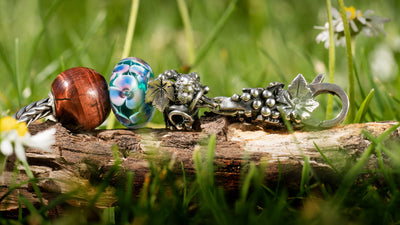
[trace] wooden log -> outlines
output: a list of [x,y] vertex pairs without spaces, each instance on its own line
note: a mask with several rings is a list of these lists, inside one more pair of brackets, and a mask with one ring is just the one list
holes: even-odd
[[[39,178],[38,185],[42,193],[45,205],[58,195],[78,188],[84,190],[75,194],[76,201],[70,203],[77,205],[86,203],[80,200],[95,193],[95,188],[90,184],[101,179],[114,163],[112,147],[118,147],[122,163],[122,171],[133,171],[135,192],[139,191],[149,171],[149,163],[148,158],[156,162],[171,158],[174,163],[174,171],[180,175],[182,164],[187,177],[195,174],[193,159],[193,153],[195,149],[202,148],[200,142],[207,142],[207,138],[212,134],[217,135],[214,159],[216,184],[222,186],[227,190],[237,190],[240,185],[240,175],[244,164],[251,162],[257,164],[266,163],[266,185],[274,186],[280,176],[280,186],[292,187],[298,187],[305,158],[307,159],[320,180],[327,183],[337,184],[339,176],[327,163],[316,149],[315,144],[319,147],[339,171],[345,172],[349,162],[355,161],[371,143],[360,131],[364,130],[377,137],[397,122],[354,124],[319,131],[301,130],[290,134],[285,130],[267,130],[248,124],[229,123],[225,117],[206,117],[201,119],[202,132],[192,132],[170,131],[165,129],[113,130],[99,130],[82,133],[72,133],[57,123],[49,122],[32,124],[30,128],[32,134],[51,127],[56,128],[56,142],[50,153],[30,148],[26,149],[27,158],[35,177]],[[18,193],[22,194],[33,203],[38,203],[38,199],[31,186],[27,183],[15,190],[0,202],[0,211],[14,210],[18,208]],[[13,174],[15,157],[9,157],[5,171],[0,180],[0,196],[4,195],[12,185],[28,180],[23,167],[18,167],[19,172],[16,179]],[[111,190],[105,191],[97,203],[98,207],[107,207],[113,204],[116,200]],[[376,167],[377,163],[372,156],[368,165],[372,168]],[[391,134],[391,138],[398,139],[400,129]],[[201,151],[204,155],[207,151]]]

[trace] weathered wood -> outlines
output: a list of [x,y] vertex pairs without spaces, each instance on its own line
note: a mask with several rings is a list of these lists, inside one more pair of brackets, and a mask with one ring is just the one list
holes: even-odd
[[[114,163],[111,148],[115,146],[119,147],[123,171],[133,171],[135,191],[139,191],[149,171],[148,158],[157,161],[173,158],[176,173],[181,173],[182,164],[187,176],[194,175],[193,155],[194,149],[201,148],[199,143],[205,143],[210,134],[217,134],[214,163],[215,167],[215,179],[218,185],[224,186],[228,190],[237,190],[240,182],[240,173],[245,162],[252,162],[258,165],[263,162],[267,163],[266,174],[266,183],[274,186],[280,176],[280,186],[298,185],[305,157],[308,160],[321,181],[333,184],[337,183],[339,177],[326,162],[316,148],[314,142],[332,162],[339,171],[346,171],[346,162],[355,161],[363,152],[370,143],[360,131],[365,130],[376,137],[392,126],[396,122],[353,124],[320,131],[300,131],[290,134],[284,130],[265,130],[251,125],[241,124],[231,124],[223,117],[208,117],[201,120],[202,132],[183,132],[160,129],[116,130],[99,130],[83,133],[72,133],[57,123],[50,122],[33,124],[29,129],[33,134],[50,127],[56,127],[56,143],[52,148],[53,152],[45,152],[34,149],[27,149],[26,154],[33,173],[38,178],[47,178],[39,180],[38,185],[42,191],[44,204],[58,195],[79,188],[86,191],[77,193],[78,198],[88,196],[94,193],[95,189],[91,184],[96,178],[100,179]],[[4,195],[9,189],[10,185],[28,180],[23,167],[18,167],[19,173],[17,179],[13,181],[13,172],[15,157],[9,157],[6,169],[0,180],[0,196]],[[18,205],[17,193],[22,194],[34,203],[38,202],[33,190],[30,185],[26,184],[18,188],[0,203],[0,211],[16,209]],[[107,190],[96,205],[104,207],[109,206],[115,202],[112,192]],[[399,129],[392,134],[392,138],[399,139]],[[377,166],[373,158],[369,163],[371,167]],[[73,204],[84,204],[77,200]],[[148,154],[155,151],[159,154]]]

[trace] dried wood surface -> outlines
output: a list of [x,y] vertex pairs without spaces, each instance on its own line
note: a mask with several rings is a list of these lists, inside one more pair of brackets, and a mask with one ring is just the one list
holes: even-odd
[[[316,148],[314,142],[332,162],[339,171],[345,172],[347,163],[356,160],[371,143],[360,131],[365,130],[374,136],[381,134],[396,123],[391,122],[356,124],[347,125],[319,131],[301,130],[291,134],[284,130],[266,130],[250,125],[235,123],[231,124],[223,117],[207,117],[201,119],[202,132],[181,132],[162,129],[116,130],[100,130],[84,133],[72,133],[57,123],[49,122],[32,124],[30,128],[32,134],[50,127],[56,127],[56,143],[52,148],[53,152],[45,152],[34,149],[27,149],[28,161],[35,176],[40,179],[38,185],[42,191],[44,204],[61,194],[77,188],[86,188],[81,198],[96,191],[90,183],[93,177],[101,178],[114,163],[111,149],[114,145],[118,147],[122,158],[122,171],[133,171],[135,191],[140,189],[149,170],[148,158],[155,160],[174,159],[176,174],[181,173],[181,164],[184,168],[187,177],[195,174],[193,162],[193,151],[197,148],[201,148],[199,143],[208,138],[213,133],[217,137],[214,162],[215,166],[215,179],[218,185],[222,186],[227,190],[237,190],[240,185],[240,173],[245,162],[254,162],[257,166],[262,162],[266,162],[266,185],[274,186],[280,176],[280,186],[293,187],[298,187],[305,157],[309,158],[310,163],[320,180],[334,185],[338,180],[338,175],[326,162]],[[13,174],[15,157],[9,157],[5,171],[0,179],[0,196],[4,195],[9,189],[10,185],[28,180],[23,167],[19,167],[19,175],[14,179]],[[25,184],[15,190],[0,203],[0,211],[18,209],[18,192],[36,204],[38,200],[30,184]],[[115,201],[114,196],[105,192],[97,204],[101,207],[111,206]],[[399,129],[391,134],[392,139],[399,140]],[[375,167],[378,163],[372,158],[369,163],[369,167]],[[158,150],[158,154],[148,154],[153,152]],[[82,203],[78,200],[74,204],[78,205]]]

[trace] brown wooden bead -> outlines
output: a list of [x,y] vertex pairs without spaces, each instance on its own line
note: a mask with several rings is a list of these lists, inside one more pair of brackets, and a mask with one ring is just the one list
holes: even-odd
[[110,112],[111,106],[109,98],[108,85],[104,77],[93,69],[82,67],[76,67],[67,70],[58,75],[52,84],[52,91],[54,98],[55,111],[57,120],[69,129],[74,130],[80,130],[78,129],[88,130],[96,128],[106,119]]

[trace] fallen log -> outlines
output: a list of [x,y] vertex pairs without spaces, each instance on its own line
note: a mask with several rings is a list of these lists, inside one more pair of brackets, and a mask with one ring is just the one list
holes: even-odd
[[[31,169],[38,181],[38,185],[42,193],[44,204],[63,193],[82,187],[86,188],[84,193],[77,194],[77,199],[82,195],[82,200],[96,190],[90,185],[94,178],[101,178],[115,162],[112,149],[115,145],[119,150],[119,154],[122,159],[122,171],[132,171],[134,175],[134,191],[138,193],[149,171],[149,158],[155,161],[173,157],[174,170],[178,174],[182,173],[182,164],[187,177],[195,174],[193,159],[193,151],[201,147],[200,143],[205,141],[212,134],[216,134],[216,142],[214,159],[216,183],[228,190],[237,190],[240,185],[240,174],[245,164],[251,162],[255,164],[266,163],[266,184],[272,186],[279,180],[282,187],[298,186],[301,178],[301,173],[306,157],[320,181],[335,184],[340,177],[326,161],[316,147],[316,145],[340,172],[345,172],[350,162],[355,162],[371,143],[362,133],[363,129],[373,136],[378,136],[397,122],[387,122],[343,125],[330,129],[314,131],[310,130],[300,130],[291,134],[284,130],[267,130],[248,124],[230,123],[223,117],[216,117],[206,117],[201,119],[202,132],[191,132],[171,131],[164,129],[149,129],[129,130],[125,129],[107,130],[98,130],[82,133],[73,133],[63,127],[59,123],[49,122],[31,124],[30,129],[32,134],[51,127],[56,128],[56,143],[52,148],[53,152],[45,152],[30,148],[25,150]],[[15,157],[9,157],[5,171],[0,180],[0,196],[5,195],[11,186],[19,183],[28,180],[23,167],[18,167],[19,172],[16,178],[13,172],[14,168]],[[28,182],[19,187],[0,202],[0,211],[14,210],[18,208],[18,193],[26,197],[33,203],[38,203],[38,198]],[[97,207],[109,207],[116,201],[111,192],[105,191],[97,203]],[[368,165],[371,169],[377,167],[377,161],[372,156]],[[391,139],[399,139],[399,128],[391,134]],[[83,201],[76,200],[73,204],[80,205]],[[148,154],[155,151],[159,154]]]

